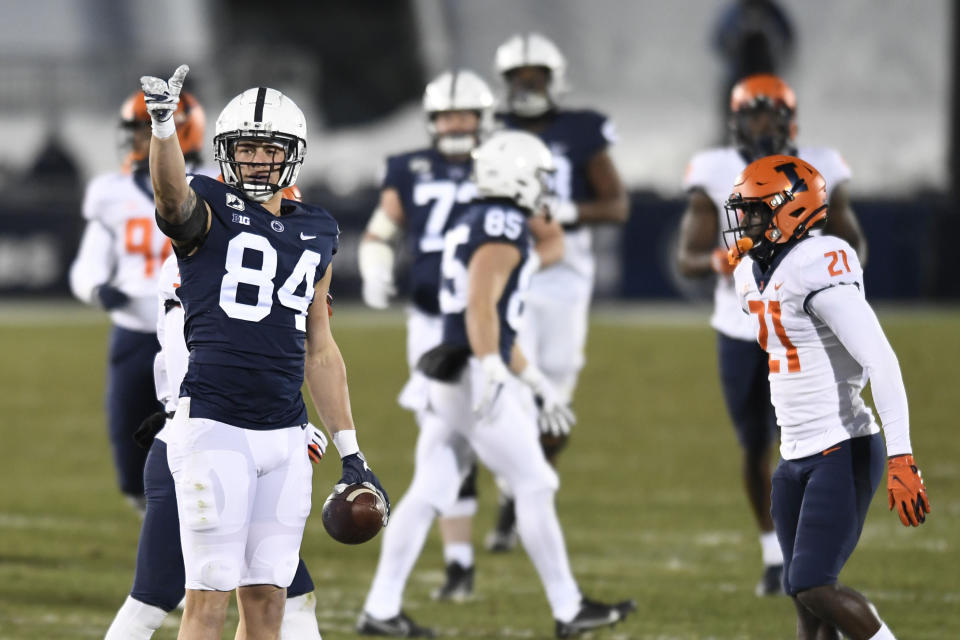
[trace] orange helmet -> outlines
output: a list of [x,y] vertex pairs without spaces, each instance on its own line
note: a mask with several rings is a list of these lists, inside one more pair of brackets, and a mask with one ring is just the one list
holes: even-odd
[[807,162],[792,156],[776,155],[761,158],[748,165],[738,177],[734,185],[733,192],[724,205],[729,230],[724,232],[724,238],[735,259],[747,252],[761,262],[769,261],[777,247],[804,236],[815,225],[827,218],[826,182],[819,172]]
[[[186,155],[190,154],[199,155],[202,149],[205,132],[205,112],[194,96],[187,92],[182,92],[174,117],[177,134],[182,151]],[[150,125],[151,120],[146,108],[143,91],[137,91],[128,97],[121,106],[121,128],[129,130]],[[131,149],[125,159],[125,166],[147,161],[146,153]]]
[[[770,74],[755,74],[743,78],[732,88],[730,100],[730,128],[735,142],[742,153],[749,159],[754,159],[768,155],[787,153],[792,150],[797,131],[795,118],[796,108],[796,95],[789,85],[776,75]],[[759,131],[751,123],[750,118],[761,111],[769,112],[773,120],[772,126],[768,126]]]

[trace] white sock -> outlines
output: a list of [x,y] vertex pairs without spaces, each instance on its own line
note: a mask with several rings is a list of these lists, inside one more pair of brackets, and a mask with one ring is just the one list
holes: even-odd
[[473,548],[470,543],[459,542],[455,543],[445,544],[443,550],[444,560],[447,565],[451,564],[455,562],[466,568],[472,567],[474,563]]
[[313,591],[296,597],[286,599],[280,634],[280,640],[322,640],[318,627],[315,610],[316,606],[316,597]]
[[783,558],[781,549],[777,538],[775,532],[771,531],[769,532],[762,532],[760,536],[760,540],[762,552],[762,559],[764,566],[774,566],[783,564]]
[[401,608],[402,596],[405,584],[421,551],[436,513],[431,505],[408,492],[392,512],[389,524],[385,529],[378,563],[374,579],[364,605],[364,611],[375,618],[383,620],[391,618],[399,614]]
[[881,622],[881,626],[877,633],[872,636],[869,640],[896,640],[895,636],[892,633],[885,623]]
[[572,620],[579,611],[582,597],[571,570],[562,531],[556,513],[554,503],[554,492],[549,489],[516,496],[517,529],[521,542],[539,574],[555,619],[564,622]]
[[104,640],[150,640],[155,630],[159,628],[167,614],[163,609],[143,603],[133,598],[128,596],[119,610],[106,633]]

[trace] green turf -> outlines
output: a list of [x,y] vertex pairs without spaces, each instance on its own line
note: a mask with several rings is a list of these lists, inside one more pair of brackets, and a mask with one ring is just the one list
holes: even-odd
[[[716,374],[712,333],[702,326],[622,326],[603,321],[592,328],[588,360],[575,405],[581,422],[561,463],[562,486],[557,500],[575,572],[584,591],[597,598],[636,597],[640,612],[613,630],[595,634],[599,638],[767,639],[793,637],[793,606],[784,598],[759,600],[751,593],[759,574],[759,548],[738,477],[738,449],[723,410]],[[103,422],[102,403],[106,324],[76,323],[67,315],[44,322],[9,320],[0,328],[0,471],[0,639],[100,638],[130,587],[140,521],[116,493]],[[887,509],[883,488],[875,500],[860,544],[841,578],[870,596],[899,638],[960,638],[960,439],[956,435],[956,359],[960,352],[960,312],[884,314],[887,331],[901,362],[911,403],[914,446],[934,503],[930,521],[918,530],[906,530]],[[460,606],[433,604],[427,594],[443,579],[438,540],[434,531],[408,585],[404,606],[412,616],[454,638],[552,638],[551,616],[529,560],[521,553],[499,556],[478,552],[477,600]],[[335,332],[348,365],[353,406],[364,451],[396,501],[410,480],[415,424],[393,401],[405,378],[401,326],[371,326],[347,314],[334,318]],[[348,638],[374,569],[379,542],[349,548],[335,543],[323,532],[316,507],[307,528],[302,552],[318,586],[318,616],[325,639]],[[483,475],[477,541],[493,522],[495,493],[489,475]],[[318,507],[338,476],[339,466],[333,458],[316,467],[314,490]],[[154,638],[175,639],[178,616],[172,615]]]

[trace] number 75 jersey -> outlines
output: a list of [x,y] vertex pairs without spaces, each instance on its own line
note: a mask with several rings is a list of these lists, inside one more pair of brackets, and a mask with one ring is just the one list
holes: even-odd
[[322,209],[284,199],[279,218],[223,183],[198,175],[190,183],[200,198],[209,204],[212,214],[210,232],[193,256],[177,258],[182,282],[177,291],[185,312],[185,334],[191,361],[179,395],[191,397],[191,416],[213,419],[243,428],[262,429],[282,428],[306,423],[306,412],[300,393],[304,372],[306,319],[316,283],[323,277],[338,246],[339,227],[331,215]]
[[820,291],[843,286],[849,295],[864,296],[862,270],[854,250],[843,240],[830,236],[809,236],[780,255],[765,274],[750,257],[745,258],[734,272],[736,292],[743,312],[750,316],[758,343],[769,355],[771,398],[781,430],[781,456],[786,459],[796,459],[817,453],[843,440],[880,431],[873,415],[860,396],[867,379],[864,369],[847,351],[827,325],[810,310],[809,303]]

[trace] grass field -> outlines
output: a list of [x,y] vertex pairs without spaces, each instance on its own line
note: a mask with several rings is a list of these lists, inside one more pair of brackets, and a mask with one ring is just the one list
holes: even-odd
[[[591,330],[588,359],[575,405],[580,419],[573,441],[561,461],[562,486],[557,498],[575,573],[584,591],[597,598],[636,597],[640,610],[627,622],[594,637],[616,639],[769,639],[794,637],[794,612],[787,598],[757,600],[752,591],[760,570],[757,537],[740,487],[738,449],[723,410],[715,369],[714,340],[701,313],[676,320],[667,312],[599,316]],[[130,588],[140,521],[115,490],[102,411],[107,324],[98,317],[66,307],[46,312],[0,312],[0,473],[0,639],[100,638]],[[928,523],[909,531],[887,510],[884,484],[875,499],[860,544],[841,578],[869,596],[900,639],[960,639],[960,439],[957,435],[957,358],[960,354],[960,311],[885,312],[880,315],[899,357],[911,404],[913,441],[934,508]],[[393,401],[405,378],[403,329],[399,322],[369,322],[364,312],[347,310],[334,317],[334,330],[347,362],[354,410],[363,449],[396,501],[411,479],[415,424]],[[552,618],[531,564],[522,552],[497,557],[478,551],[477,600],[463,605],[436,605],[427,596],[443,579],[437,534],[433,532],[408,586],[404,608],[419,622],[434,626],[448,638],[552,638]],[[348,638],[373,573],[379,541],[353,548],[337,544],[326,535],[319,520],[319,506],[340,472],[335,457],[314,468],[314,508],[303,543],[303,555],[317,583],[319,623],[325,639]],[[481,477],[481,508],[475,538],[478,543],[493,521],[495,494],[490,476]],[[173,614],[154,638],[175,639],[179,615]]]

